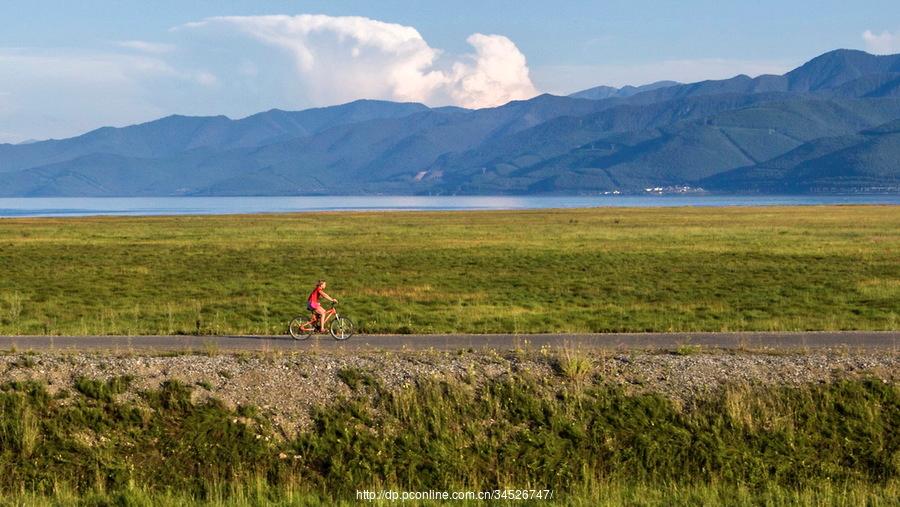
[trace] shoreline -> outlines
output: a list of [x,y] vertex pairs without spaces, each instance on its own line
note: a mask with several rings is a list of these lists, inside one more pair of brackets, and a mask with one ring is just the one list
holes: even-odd
[[[77,218],[120,217],[124,218],[250,216],[315,214],[423,213],[549,211],[604,209],[624,210],[666,208],[763,208],[825,206],[900,206],[900,196],[893,194],[865,195],[850,194],[846,195],[804,196],[778,195],[769,196],[691,195],[579,196],[324,196],[232,197],[42,197],[0,198],[0,220],[35,218]],[[27,201],[33,203],[48,202],[44,207],[23,208],[5,207],[4,201],[19,203]],[[338,205],[332,203],[349,201],[361,203]],[[195,202],[196,206],[180,208],[186,204]],[[233,203],[223,207],[220,203]],[[542,201],[552,203],[545,206]],[[122,203],[117,210],[116,203]],[[273,200],[282,204],[272,204]]]

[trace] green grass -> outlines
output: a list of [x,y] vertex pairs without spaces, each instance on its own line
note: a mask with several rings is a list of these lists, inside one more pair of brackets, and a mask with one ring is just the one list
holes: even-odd
[[564,348],[556,362],[556,369],[564,378],[577,383],[583,382],[587,380],[592,371],[592,366],[590,357],[570,348]]
[[698,345],[693,345],[685,343],[678,346],[673,352],[675,355],[686,356],[699,354],[702,350],[702,347]]
[[86,397],[92,399],[107,402],[112,401],[113,397],[126,391],[132,380],[132,376],[114,377],[104,381],[82,377],[75,378],[74,386],[77,391]]
[[128,379],[83,380],[70,396],[51,396],[42,384],[31,382],[8,383],[0,388],[0,500],[16,504],[148,505],[206,503],[217,505],[314,504],[355,503],[356,490],[441,491],[516,489],[551,489],[558,504],[659,505],[727,504],[731,505],[780,504],[811,505],[889,505],[897,498],[900,469],[900,386],[866,379],[790,388],[735,385],[683,408],[656,394],[630,394],[595,380],[585,385],[573,380],[553,381],[521,372],[481,385],[453,380],[420,380],[405,388],[390,389],[366,380],[363,372],[348,370],[343,377],[357,380],[349,397],[313,409],[313,427],[289,437],[278,436],[269,421],[252,407],[229,408],[214,399],[192,402],[191,387],[171,381],[133,397],[120,396]]
[[[826,483],[813,487],[796,490],[775,487],[755,490],[740,486],[722,484],[678,486],[674,485],[636,485],[600,484],[596,489],[578,494],[565,494],[562,500],[542,500],[530,502],[488,502],[454,501],[451,505],[492,505],[509,503],[513,505],[557,505],[595,507],[599,506],[660,507],[730,506],[735,507],[749,507],[762,505],[816,507],[832,506],[853,507],[894,507],[900,491],[896,484],[884,485],[851,484],[837,485]],[[53,496],[26,494],[0,496],[0,505],[14,505],[18,507],[77,506],[191,507],[196,505],[213,507],[298,506],[349,506],[368,504],[377,506],[398,505],[398,501],[364,502],[354,499],[339,499],[321,495],[274,489],[262,484],[240,489],[211,498],[203,499],[188,494],[164,493],[135,489],[116,492],[92,492],[83,496],[64,489]],[[407,501],[400,505],[447,505],[447,502],[427,502]]]
[[220,334],[283,333],[291,317],[303,310],[306,296],[317,278],[329,280],[328,292],[342,300],[342,311],[355,320],[360,331],[378,333],[679,331],[897,329],[900,312],[900,206],[631,209],[491,212],[353,213],[200,217],[9,219],[0,223],[0,334]]
[[377,381],[373,376],[358,368],[343,368],[336,373],[337,377],[349,387],[355,391],[364,387],[377,387]]

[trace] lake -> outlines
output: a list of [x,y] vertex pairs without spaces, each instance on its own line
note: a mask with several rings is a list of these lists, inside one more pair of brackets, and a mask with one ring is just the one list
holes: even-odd
[[0,198],[0,217],[126,216],[217,214],[240,214],[333,211],[477,210],[498,210],[605,207],[741,206],[855,204],[881,204],[900,205],[900,195],[864,196],[771,196],[649,195],[643,196],[376,196],[248,197],[139,197],[117,198]]

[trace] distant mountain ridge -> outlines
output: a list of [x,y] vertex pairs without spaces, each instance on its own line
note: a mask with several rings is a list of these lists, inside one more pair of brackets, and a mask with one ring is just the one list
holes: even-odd
[[337,106],[295,112],[272,110],[234,121],[223,116],[199,117],[171,116],[136,126],[99,129],[74,138],[17,145],[0,145],[0,196],[296,195],[319,194],[435,194],[642,193],[647,188],[702,188],[716,192],[804,193],[829,192],[900,192],[900,55],[877,56],[854,50],[836,50],[815,58],[782,76],[767,75],[683,84],[667,81],[636,87],[596,87],[564,97],[543,95],[493,108],[470,110],[453,107],[431,108],[421,104],[363,100]]
[[223,150],[259,146],[280,140],[311,135],[334,126],[373,119],[391,118],[429,110],[422,104],[366,100],[358,100],[344,105],[293,112],[274,109],[234,121],[224,116],[196,117],[173,115],[149,122],[121,128],[104,127],[73,138],[61,140],[49,140],[16,145],[0,145],[0,172],[4,172],[73,159],[84,155],[103,153],[142,158],[158,158],[198,149]]
[[629,85],[619,88],[607,86],[598,86],[567,95],[570,97],[594,100],[599,100],[617,97],[622,98],[632,96],[645,91],[650,91],[682,84],[674,81],[659,81],[650,84],[638,86],[631,86]]

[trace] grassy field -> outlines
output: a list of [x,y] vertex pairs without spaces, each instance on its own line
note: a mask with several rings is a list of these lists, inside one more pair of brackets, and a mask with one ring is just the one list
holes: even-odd
[[0,219],[0,334],[283,334],[289,319],[305,307],[305,299],[317,278],[329,280],[328,292],[342,300],[344,312],[366,333],[463,333],[898,329],[900,310],[900,207],[892,206],[820,207],[614,209],[490,212],[352,213],[199,217],[42,219]]
[[849,380],[793,388],[734,386],[684,408],[657,394],[628,394],[595,378],[580,379],[561,371],[562,383],[524,373],[511,373],[506,380],[480,385],[462,380],[422,380],[404,389],[386,389],[360,369],[340,372],[353,394],[330,405],[314,407],[314,428],[286,438],[273,432],[271,424],[252,407],[228,408],[216,400],[192,401],[190,386],[170,381],[130,399],[121,396],[130,378],[78,379],[73,390],[51,393],[37,382],[6,383],[0,390],[0,500],[14,504],[149,505],[188,505],[198,502],[228,505],[313,505],[356,504],[356,490],[436,491],[482,491],[507,488],[552,490],[557,505],[645,505],[893,505],[900,491],[900,387],[877,380]]

